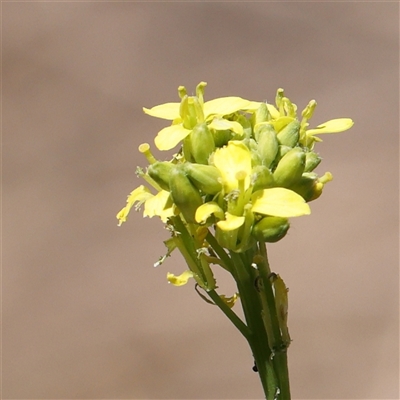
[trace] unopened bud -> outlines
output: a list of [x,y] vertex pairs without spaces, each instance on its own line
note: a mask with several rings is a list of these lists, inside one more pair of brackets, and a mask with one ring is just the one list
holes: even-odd
[[271,125],[268,124],[263,126],[258,135],[258,151],[261,161],[262,165],[267,166],[265,167],[270,167],[277,155],[279,148],[279,144],[276,133]]
[[314,170],[319,164],[321,161],[321,159],[318,154],[312,151],[310,151],[306,153],[306,157],[305,172],[310,172]]
[[197,209],[202,203],[202,199],[198,190],[198,189],[193,186],[183,169],[184,168],[177,167],[172,170],[169,182],[169,185],[172,198],[174,202],[188,223],[195,223],[195,213]]
[[274,181],[272,173],[267,166],[260,165],[253,168],[252,173],[253,192],[254,192],[258,190],[274,187]]
[[265,102],[262,102],[259,107],[256,111],[254,115],[254,125],[264,122],[268,121],[272,118]]
[[300,126],[300,122],[296,120],[294,120],[287,125],[279,132],[278,133],[277,138],[280,144],[285,146],[292,147],[292,148],[298,144],[299,138]]
[[148,175],[156,181],[163,190],[169,191],[169,182],[172,171],[175,167],[175,165],[169,162],[165,161],[157,161],[149,166],[147,170]]
[[272,216],[266,216],[259,221],[253,228],[252,233],[255,238],[260,241],[268,242],[273,243],[278,241],[282,239],[286,234],[290,227],[289,222],[287,218],[276,217]]
[[292,149],[284,155],[278,164],[273,174],[274,179],[277,186],[282,187],[288,188],[293,185],[298,181],[299,181],[304,171],[305,165],[305,153],[301,148],[297,147]]
[[195,187],[200,190],[204,193],[214,195],[222,190],[221,175],[219,171],[215,166],[199,164],[185,163],[184,166],[185,170],[187,173],[188,177]]
[[208,164],[208,160],[210,155],[215,149],[215,145],[214,138],[212,134],[205,123],[201,123],[196,125],[190,135],[191,149],[191,153],[196,163],[203,164]]

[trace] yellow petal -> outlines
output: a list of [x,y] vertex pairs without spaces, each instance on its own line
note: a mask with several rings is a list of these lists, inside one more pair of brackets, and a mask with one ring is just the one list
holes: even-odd
[[180,107],[180,103],[167,103],[153,107],[150,109],[143,107],[143,111],[147,114],[154,117],[170,120],[173,120],[180,117],[179,111]]
[[279,132],[286,126],[291,122],[295,119],[294,118],[286,116],[281,116],[283,117],[279,117],[277,120],[269,122],[272,124],[276,132]]
[[189,280],[189,279],[193,277],[193,273],[189,270],[188,270],[179,275],[180,276],[175,276],[175,275],[171,273],[167,273],[167,279],[169,282],[170,283],[175,286],[182,286],[186,284]]
[[224,218],[224,213],[223,211],[216,202],[209,202],[204,204],[203,204],[197,208],[195,215],[195,218],[196,222],[201,223],[205,223],[208,218],[212,215],[214,214],[217,218],[222,219]]
[[144,214],[143,212],[144,217],[148,217],[152,218],[154,216],[162,216],[168,200],[169,200],[170,194],[168,191],[162,190],[159,192],[154,196],[148,199],[145,203]]
[[189,135],[191,131],[183,127],[182,124],[176,124],[165,128],[158,132],[158,134],[155,140],[156,147],[160,150],[169,150],[173,148],[182,141],[185,137]]
[[253,194],[252,199],[253,202],[252,211],[261,214],[287,218],[311,214],[310,208],[303,198],[298,194],[288,189],[282,188],[272,188],[268,189],[260,190]]
[[221,230],[226,231],[231,231],[237,229],[241,226],[242,226],[245,220],[245,217],[240,217],[233,215],[228,212],[226,212],[226,219],[218,222],[217,225]]
[[313,129],[307,130],[307,135],[321,134],[330,133],[336,133],[345,131],[351,128],[354,124],[354,122],[349,118],[338,118],[340,119],[336,119],[330,120],[320,125]]
[[246,175],[245,182],[245,190],[249,187],[251,171],[251,155],[249,149],[240,141],[230,141],[227,146],[217,149],[214,154],[213,160],[214,164],[218,169],[220,171],[226,192],[229,192],[238,188],[238,184],[237,175],[238,173]]
[[273,119],[278,119],[280,117],[280,113],[276,108],[276,107],[272,105],[267,103],[267,106],[268,110],[270,113]]
[[118,226],[119,226],[124,222],[126,222],[127,217],[131,209],[137,201],[136,210],[145,202],[149,199],[153,197],[149,189],[142,185],[141,185],[130,193],[127,198],[127,205],[118,213],[116,217],[119,221]]
[[249,107],[250,101],[243,99],[239,97],[224,97],[222,98],[218,98],[204,103],[204,115],[206,119],[212,115],[222,115],[220,116],[231,114],[239,110],[245,110],[248,105]]
[[212,122],[207,126],[215,130],[230,130],[237,134],[242,135],[243,135],[243,126],[239,123],[235,121],[229,121],[225,119],[221,118],[214,118]]

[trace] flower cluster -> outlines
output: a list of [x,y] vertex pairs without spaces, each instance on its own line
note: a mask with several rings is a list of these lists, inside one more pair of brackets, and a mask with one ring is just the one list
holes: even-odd
[[[145,114],[172,121],[171,125],[161,130],[155,139],[155,145],[160,150],[170,150],[180,146],[170,161],[156,160],[146,142],[138,148],[147,158],[149,165],[146,170],[138,169],[137,174],[147,182],[152,190],[143,185],[132,191],[128,197],[127,204],[118,214],[119,225],[125,221],[131,208],[144,205],[144,216],[159,216],[172,233],[172,238],[166,243],[170,253],[176,246],[181,251],[191,269],[178,277],[169,273],[168,278],[171,283],[178,285],[185,284],[190,277],[194,277],[199,285],[208,290],[216,286],[209,265],[214,262],[226,268],[222,257],[216,257],[217,246],[230,252],[243,253],[254,247],[258,241],[275,242],[283,238],[289,229],[289,218],[310,214],[309,202],[319,197],[325,184],[333,178],[329,172],[319,176],[314,170],[322,159],[314,150],[315,143],[320,141],[319,134],[340,132],[348,129],[354,124],[350,118],[333,119],[312,129],[307,129],[317,103],[313,100],[307,105],[298,119],[296,105],[285,96],[282,88],[277,91],[275,102],[276,106],[262,102],[249,101],[238,97],[226,97],[204,102],[205,81],[196,86],[196,96],[188,96],[185,87],[178,87],[180,102],[163,104],[150,109],[144,108]],[[186,240],[185,231],[191,240]]]

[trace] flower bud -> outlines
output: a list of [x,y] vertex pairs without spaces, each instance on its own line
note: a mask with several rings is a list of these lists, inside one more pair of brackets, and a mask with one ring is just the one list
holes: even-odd
[[306,153],[306,157],[305,172],[310,172],[314,170],[319,164],[321,161],[321,159],[318,154],[312,151],[310,151]]
[[148,175],[156,181],[162,189],[169,191],[169,182],[172,170],[175,168],[175,165],[169,162],[165,161],[159,162],[161,161],[157,161],[150,165],[147,170]]
[[261,161],[263,166],[269,167],[275,159],[278,152],[279,146],[276,133],[271,125],[268,124],[263,126],[258,135],[258,152],[260,156]]
[[222,147],[228,143],[228,141],[232,139],[232,131],[230,130],[213,130],[213,134],[215,145],[217,148],[221,148]]
[[265,122],[271,119],[271,116],[269,111],[265,102],[262,102],[259,107],[254,114],[254,125],[264,122]]
[[199,164],[189,163],[185,163],[184,168],[190,180],[196,188],[200,190],[206,194],[214,195],[222,190],[221,175],[219,171],[215,166]]
[[287,125],[279,132],[278,133],[277,138],[279,142],[281,145],[285,145],[294,148],[292,147],[296,146],[299,140],[300,125],[300,121],[294,120]]
[[304,171],[305,165],[305,154],[303,150],[299,147],[295,147],[286,153],[279,162],[273,174],[274,179],[277,186],[282,187],[288,188],[293,185],[298,181],[299,181]]
[[196,125],[190,135],[191,149],[191,153],[196,163],[203,164],[208,164],[208,159],[210,155],[215,149],[215,144],[214,139],[212,134],[205,123],[201,123]]
[[290,225],[288,219],[279,217],[270,216],[266,216],[259,221],[253,228],[252,233],[256,239],[261,241],[273,243],[278,241],[282,239],[286,234],[289,229]]
[[290,189],[302,196],[306,202],[308,202],[312,200],[314,196],[315,186],[317,182],[318,175],[314,173],[305,173],[301,176],[300,180],[290,187]]
[[171,172],[169,183],[170,190],[172,198],[174,202],[188,223],[195,223],[195,218],[194,218],[196,210],[202,203],[202,199],[198,190],[191,183],[189,179],[184,171],[182,167],[175,167]]
[[274,187],[274,181],[273,176],[270,170],[266,166],[260,165],[253,168],[252,173],[253,192],[254,192],[258,190]]

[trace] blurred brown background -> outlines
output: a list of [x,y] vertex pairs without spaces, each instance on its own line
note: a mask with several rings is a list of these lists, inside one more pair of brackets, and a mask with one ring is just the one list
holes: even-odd
[[[289,351],[293,398],[298,399],[398,399],[399,353],[398,189],[399,3],[251,2],[39,2],[3,2],[3,111],[3,217],[2,286],[3,315],[2,398],[17,399],[254,399],[263,397],[257,374],[251,371],[252,357],[245,341],[218,310],[202,301],[190,285],[177,289],[166,284],[166,271],[180,273],[185,267],[178,252],[157,270],[151,265],[165,252],[162,240],[168,237],[160,222],[134,213],[120,229],[114,215],[124,206],[127,194],[141,182],[134,176],[136,165],[147,165],[136,146],[153,138],[166,122],[144,115],[141,108],[178,100],[177,87],[184,84],[191,94],[199,81],[207,81],[206,99],[231,95],[272,102],[279,86],[301,109],[314,97],[319,104],[312,122],[316,125],[334,117],[352,117],[356,125],[347,133],[324,137],[318,148],[324,158],[318,172],[331,171],[335,178],[312,208],[312,216],[294,220],[289,236],[269,249],[273,270],[281,274],[290,288],[289,324],[293,341]],[[229,294],[233,287],[223,275],[219,286]]]

